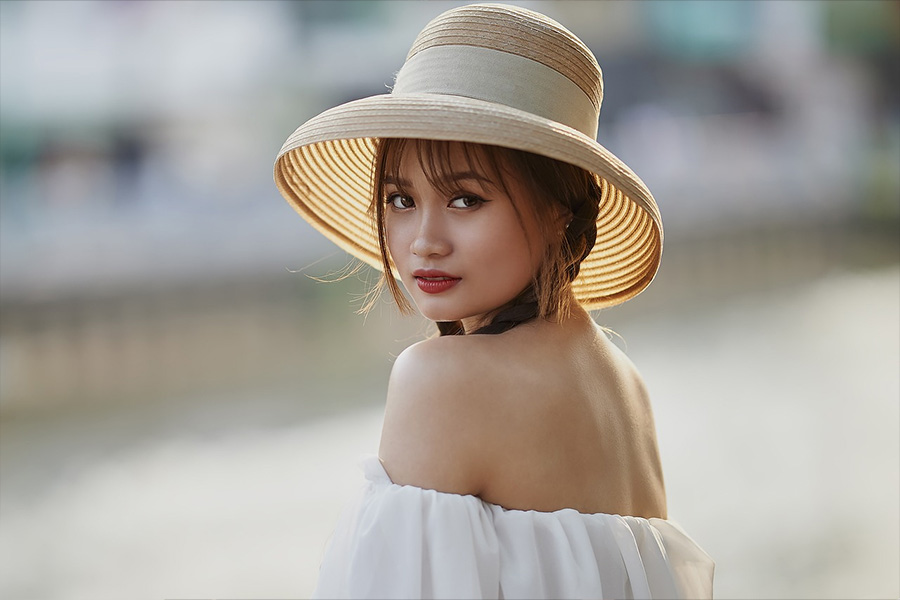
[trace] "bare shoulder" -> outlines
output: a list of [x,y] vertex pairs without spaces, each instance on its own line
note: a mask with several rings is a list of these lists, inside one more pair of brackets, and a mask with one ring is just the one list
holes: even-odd
[[607,350],[604,354],[609,365],[615,374],[614,379],[618,380],[618,385],[622,391],[649,407],[649,398],[643,378],[635,365],[627,354],[612,341],[606,332],[599,332],[599,337],[604,343]]
[[484,400],[491,395],[489,382],[485,377],[490,371],[487,360],[491,343],[485,343],[484,336],[449,336],[426,340],[413,345],[401,353],[395,361],[390,378],[379,455],[390,477],[395,483],[460,494],[479,494],[487,475],[485,459],[492,441],[490,433],[494,427],[490,403]]

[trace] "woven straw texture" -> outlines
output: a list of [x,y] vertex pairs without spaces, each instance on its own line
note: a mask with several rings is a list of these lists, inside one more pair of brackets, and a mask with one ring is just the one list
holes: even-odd
[[549,66],[570,79],[582,89],[599,111],[602,100],[602,77],[598,77],[600,68],[593,54],[578,38],[557,23],[538,13],[530,12],[527,19],[517,18],[522,10],[500,5],[487,6],[483,5],[470,7],[448,12],[434,20],[416,39],[407,56],[407,60],[427,48],[445,45],[467,45],[494,49],[525,57]]
[[[384,94],[350,102],[324,112],[298,128],[285,143],[275,162],[275,182],[282,194],[305,219],[344,250],[376,268],[382,268],[377,239],[368,211],[372,198],[375,139],[382,137],[467,141],[527,150],[582,167],[600,176],[603,193],[598,220],[597,242],[572,287],[577,298],[588,310],[612,306],[636,296],[653,280],[660,261],[663,237],[658,207],[644,183],[620,160],[587,135],[559,123],[505,104],[460,96],[426,93]],[[575,36],[550,19],[524,9],[494,5],[475,5],[449,11],[429,23],[413,44],[410,57],[435,45],[475,45],[519,54],[542,63],[572,80],[599,107],[603,91],[601,74],[593,55]]]

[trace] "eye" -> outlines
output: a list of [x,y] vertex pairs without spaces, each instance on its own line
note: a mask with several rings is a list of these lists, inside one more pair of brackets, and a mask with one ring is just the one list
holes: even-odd
[[401,210],[411,208],[415,205],[411,198],[398,193],[392,193],[385,198],[385,203],[391,206],[392,208]]
[[450,201],[449,206],[452,208],[459,208],[463,209],[468,208],[472,208],[481,204],[485,201],[481,198],[475,195],[459,196]]

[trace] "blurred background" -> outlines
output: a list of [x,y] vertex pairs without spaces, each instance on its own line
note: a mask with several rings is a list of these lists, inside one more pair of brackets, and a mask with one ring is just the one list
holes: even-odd
[[[351,261],[297,217],[272,184],[272,162],[283,141],[300,123],[334,104],[387,90],[417,32],[435,15],[459,2],[154,2],[112,1],[0,2],[0,594],[4,598],[301,598],[310,595],[324,544],[343,504],[362,479],[355,466],[358,455],[377,450],[384,392],[393,356],[430,330],[419,318],[399,317],[386,301],[366,318],[353,314],[375,274],[369,270],[329,284]],[[621,2],[545,2],[516,2],[560,20],[591,46],[603,68],[606,88],[598,139],[643,177],[660,204],[667,230],[663,265],[655,285],[626,305],[596,314],[641,368],[653,397],[672,516],[717,560],[716,594],[722,598],[898,598],[900,581],[900,3],[887,1]]]

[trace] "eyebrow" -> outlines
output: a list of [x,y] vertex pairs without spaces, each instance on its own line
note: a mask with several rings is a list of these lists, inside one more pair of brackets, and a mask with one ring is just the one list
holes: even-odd
[[[437,183],[445,185],[461,181],[477,181],[492,186],[496,185],[491,178],[475,171],[463,171],[459,172],[453,172],[442,175],[437,178]],[[386,175],[383,179],[383,183],[409,187],[411,184],[408,179]]]

